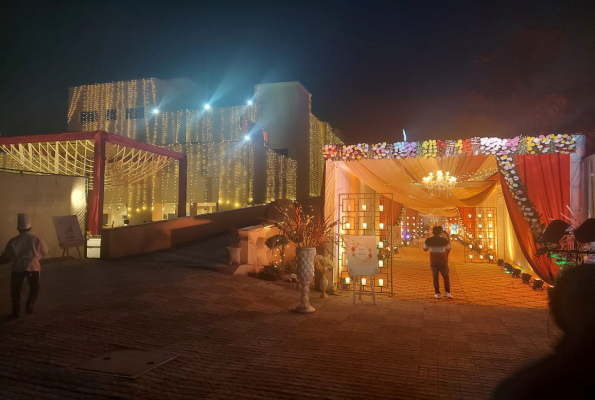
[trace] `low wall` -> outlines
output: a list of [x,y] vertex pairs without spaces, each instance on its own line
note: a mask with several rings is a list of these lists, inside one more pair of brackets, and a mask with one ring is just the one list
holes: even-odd
[[103,229],[101,236],[101,259],[111,259],[163,250],[194,242],[200,239],[217,236],[228,233],[231,226],[239,228],[260,223],[266,206],[253,207],[177,219],[153,222],[140,225]]

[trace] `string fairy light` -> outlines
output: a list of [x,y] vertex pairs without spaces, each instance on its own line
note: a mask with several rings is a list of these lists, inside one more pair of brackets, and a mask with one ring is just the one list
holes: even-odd
[[[241,116],[254,123],[258,112],[258,104],[256,100],[247,105],[218,108],[152,112],[158,107],[160,95],[155,78],[132,80],[74,87],[72,91],[68,112],[69,123],[75,117],[75,113],[82,109],[81,124],[84,130],[106,130],[126,137],[186,153],[188,158],[188,187],[189,203],[219,201],[230,207],[243,207],[254,202],[254,186],[256,170],[256,151],[257,141],[244,141],[244,132],[241,125]],[[161,204],[165,212],[166,204],[177,202],[179,167],[175,161],[166,166],[158,173],[153,174],[134,184],[112,189],[106,196],[108,207],[117,203],[128,204],[133,214],[136,210],[153,211],[156,204]],[[266,200],[270,202],[279,198],[296,199],[296,161],[267,150],[267,177]],[[333,134],[331,126],[312,115],[311,157],[315,179],[311,192],[318,192],[324,167],[321,146],[325,141],[339,141]],[[183,118],[185,123],[185,132],[180,132]],[[175,205],[167,210],[166,214],[175,209]],[[180,144],[185,134],[185,144]]]

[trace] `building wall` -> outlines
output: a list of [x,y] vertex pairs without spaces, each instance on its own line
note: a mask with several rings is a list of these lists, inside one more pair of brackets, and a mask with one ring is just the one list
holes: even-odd
[[[340,136],[335,135],[331,125],[315,117],[311,111],[311,93],[298,82],[286,82],[256,85],[252,107],[244,105],[205,110],[200,100],[204,93],[198,86],[187,78],[167,80],[151,78],[129,81],[79,86],[70,88],[70,104],[68,114],[69,132],[103,130],[147,143],[164,146],[190,144],[201,145],[203,150],[190,151],[189,155],[200,160],[202,172],[196,173],[197,167],[189,168],[189,195],[194,198],[192,191],[208,192],[216,190],[221,191],[225,185],[217,184],[219,175],[226,176],[231,168],[236,170],[227,182],[235,182],[246,157],[237,158],[233,152],[224,156],[219,154],[222,147],[214,145],[221,143],[241,142],[245,133],[239,124],[242,117],[254,123],[268,131],[268,146],[279,154],[283,154],[293,160],[279,159],[267,154],[256,163],[251,171],[262,171],[258,176],[267,171],[267,185],[274,181],[280,186],[268,188],[261,198],[253,199],[258,202],[277,198],[282,194],[302,200],[320,195],[322,185],[324,165],[321,148],[324,144],[331,143],[342,144]],[[235,197],[240,205],[246,202],[238,196],[225,196],[229,190],[225,189],[225,193],[201,196],[219,201],[225,206],[236,203],[227,197]],[[221,172],[205,173],[205,163],[214,162],[215,158],[219,164],[209,167]],[[228,158],[239,161],[237,166],[228,166]],[[271,172],[271,165],[279,165],[281,170],[275,173]],[[295,196],[292,187],[282,187],[287,183],[291,184],[295,180]],[[237,186],[232,190],[239,191]]]
[[287,151],[287,155],[297,161],[297,198],[302,199],[319,196],[322,186],[324,163],[321,149],[324,144],[342,144],[341,136],[334,135],[332,126],[328,123],[320,120],[312,114],[311,109],[312,96],[306,88],[298,82],[284,82],[280,83],[255,85],[255,102],[257,106],[256,119],[257,124],[265,127],[269,133],[269,147],[274,150],[281,151]]
[[[17,214],[22,213],[28,213],[32,227],[32,232],[42,237],[49,247],[48,258],[61,257],[62,251],[59,246],[57,237],[53,222],[53,216],[61,216],[76,215],[79,221],[81,232],[85,232],[86,192],[86,179],[79,177],[34,175],[0,172],[0,185],[4,188],[18,188],[18,190],[3,190],[0,200],[0,206],[3,211],[0,217],[0,246],[2,251],[10,238],[18,235],[17,226]],[[76,256],[76,249],[72,250]]]
[[[176,119],[180,111],[187,107],[195,107],[198,102],[202,92],[198,86],[188,78],[183,78],[167,80],[160,80],[156,78],[143,79],[69,87],[68,131],[73,132],[102,130],[136,140],[153,144],[157,144],[163,136],[163,125],[169,126],[169,129],[179,128],[182,118]],[[143,111],[131,113],[134,109]],[[155,109],[159,109],[159,113],[154,113]]]
[[195,242],[200,239],[217,236],[229,232],[229,226],[235,226],[240,227],[260,224],[265,207],[260,206],[207,215],[184,218],[168,221],[162,221],[133,226],[103,230],[101,244],[101,259],[110,259],[163,250],[182,245]]

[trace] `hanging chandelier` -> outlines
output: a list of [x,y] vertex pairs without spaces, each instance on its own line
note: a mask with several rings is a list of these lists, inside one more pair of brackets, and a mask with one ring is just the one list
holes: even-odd
[[442,191],[446,191],[447,198],[450,194],[450,191],[456,186],[457,180],[454,176],[450,176],[450,172],[446,172],[444,175],[442,170],[438,170],[435,175],[431,171],[427,177],[423,177],[421,184],[422,187],[428,190],[430,197],[440,197]]

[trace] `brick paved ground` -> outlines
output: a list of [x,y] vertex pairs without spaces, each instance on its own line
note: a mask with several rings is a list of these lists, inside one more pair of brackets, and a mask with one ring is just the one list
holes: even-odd
[[[545,293],[530,290],[493,265],[462,264],[456,254],[451,258],[454,300],[433,300],[429,269],[422,251],[409,249],[395,268],[402,270],[394,299],[382,295],[374,307],[368,297],[354,307],[348,294],[322,299],[312,292],[312,303],[318,310],[312,315],[298,315],[288,311],[296,302],[299,293],[287,287],[242,276],[232,276],[204,269],[216,267],[223,254],[217,241],[177,251],[116,262],[57,263],[44,266],[42,277],[42,295],[35,314],[16,321],[0,320],[0,399],[135,399],[300,398],[368,399],[383,398],[406,399],[487,399],[497,382],[522,364],[547,352],[556,333],[548,323]],[[180,357],[134,380],[78,373],[73,366],[121,346],[178,353]],[[0,270],[0,293],[4,293],[0,313],[9,313],[7,268]]]

